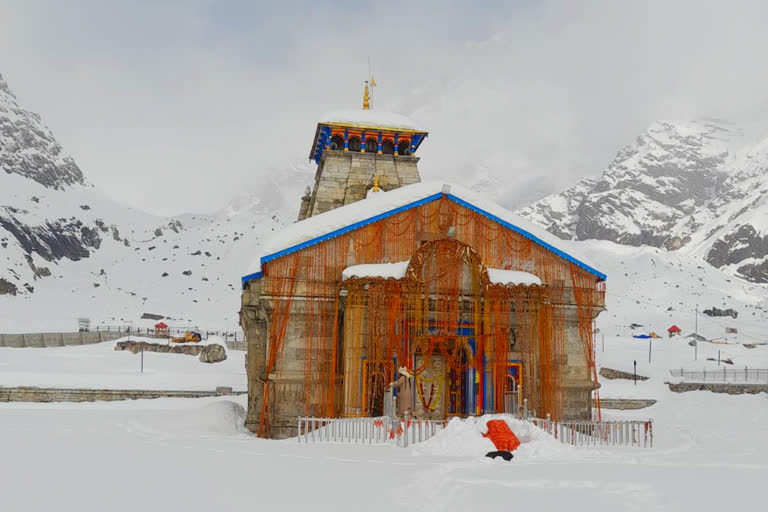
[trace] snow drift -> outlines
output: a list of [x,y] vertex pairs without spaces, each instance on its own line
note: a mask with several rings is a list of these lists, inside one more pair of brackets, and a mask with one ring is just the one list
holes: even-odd
[[559,442],[553,437],[529,422],[521,420],[507,414],[492,414],[479,417],[469,417],[464,419],[456,418],[451,419],[446,428],[430,439],[414,447],[413,453],[419,455],[436,455],[462,457],[483,457],[486,453],[497,450],[490,439],[483,437],[488,431],[487,425],[488,421],[500,419],[505,421],[515,435],[521,441],[521,446],[514,452],[515,458],[526,459],[560,456],[574,449]]

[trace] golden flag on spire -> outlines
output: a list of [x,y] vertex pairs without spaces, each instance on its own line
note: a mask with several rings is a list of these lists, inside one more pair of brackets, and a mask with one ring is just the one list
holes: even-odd
[[371,87],[375,87],[376,86],[376,82],[374,77],[372,75],[371,78]]

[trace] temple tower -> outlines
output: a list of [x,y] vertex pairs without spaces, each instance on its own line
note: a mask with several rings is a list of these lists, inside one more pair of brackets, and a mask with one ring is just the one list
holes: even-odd
[[428,133],[417,128],[411,120],[398,114],[371,110],[369,106],[368,82],[366,81],[363,100],[363,110],[336,112],[327,115],[318,123],[309,158],[318,164],[313,187],[302,198],[298,221],[364,199],[369,189],[373,187],[374,178],[378,176],[378,185],[385,191],[421,181],[417,166],[419,159],[415,154]]

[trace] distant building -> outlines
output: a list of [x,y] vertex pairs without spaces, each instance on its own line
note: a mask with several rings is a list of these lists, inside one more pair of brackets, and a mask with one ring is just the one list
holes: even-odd
[[[415,153],[427,134],[401,116],[365,110],[331,117],[317,126],[311,157],[319,164],[313,189],[302,200],[299,221],[276,234],[264,247],[265,253],[257,262],[258,271],[243,277],[241,321],[247,340],[248,406],[246,426],[263,437],[282,438],[296,434],[299,415],[331,417],[384,415],[384,393],[401,365],[414,373],[413,414],[418,417],[441,418],[518,410],[524,398],[541,417],[590,419],[592,412],[592,392],[598,387],[594,361],[593,320],[604,308],[605,275],[555,246],[562,241],[475,193],[455,185],[420,182]],[[384,192],[370,194],[380,186]]]
[[156,336],[168,336],[169,334],[169,329],[168,325],[161,321],[157,324],[155,324],[154,328],[154,332]]

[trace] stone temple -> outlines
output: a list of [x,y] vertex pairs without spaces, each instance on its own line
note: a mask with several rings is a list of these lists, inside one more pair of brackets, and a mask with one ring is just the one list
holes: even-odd
[[420,182],[417,152],[428,134],[403,116],[366,109],[328,115],[317,125],[310,156],[318,165],[313,187],[302,198],[297,222],[269,239],[256,263],[258,270],[242,278],[241,324],[247,339],[248,408],[246,427],[263,437],[284,438],[297,434],[297,416],[340,417],[388,415],[385,395],[400,366],[405,366],[414,376],[413,415],[432,419],[497,412],[517,412],[524,402],[539,415],[551,414],[553,419],[591,419],[597,387],[593,338],[595,317],[604,309],[605,275],[575,256],[556,247],[563,242],[476,193],[454,184]]

